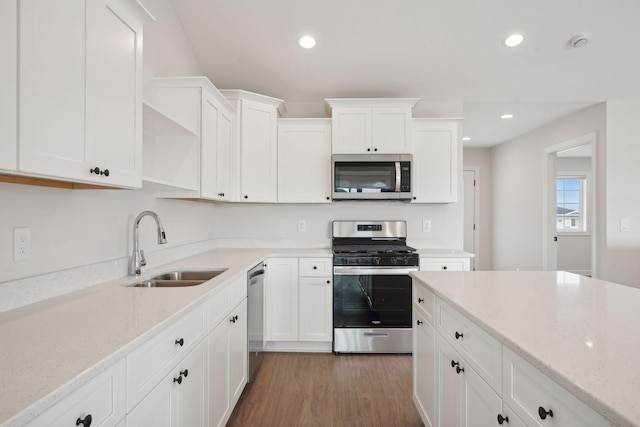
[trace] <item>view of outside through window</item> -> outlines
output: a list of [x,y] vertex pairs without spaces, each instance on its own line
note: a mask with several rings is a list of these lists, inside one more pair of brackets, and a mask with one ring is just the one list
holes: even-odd
[[557,194],[557,230],[564,232],[586,232],[585,200],[586,184],[586,177],[573,177],[559,177],[556,184]]

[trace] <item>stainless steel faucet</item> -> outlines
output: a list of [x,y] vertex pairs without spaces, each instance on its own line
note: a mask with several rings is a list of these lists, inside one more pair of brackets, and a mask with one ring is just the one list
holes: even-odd
[[130,260],[129,267],[129,276],[141,275],[141,267],[146,265],[146,261],[144,255],[144,251],[139,249],[139,232],[138,232],[140,220],[146,216],[150,216],[157,222],[158,244],[166,244],[167,242],[164,230],[160,219],[157,214],[151,211],[144,211],[135,218],[133,229],[133,253]]

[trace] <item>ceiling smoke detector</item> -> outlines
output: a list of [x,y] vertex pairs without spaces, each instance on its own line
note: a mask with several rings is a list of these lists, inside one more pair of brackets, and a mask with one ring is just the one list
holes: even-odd
[[582,33],[576,35],[570,39],[569,44],[571,47],[575,48],[579,48],[585,46],[589,41],[590,35],[586,33]]

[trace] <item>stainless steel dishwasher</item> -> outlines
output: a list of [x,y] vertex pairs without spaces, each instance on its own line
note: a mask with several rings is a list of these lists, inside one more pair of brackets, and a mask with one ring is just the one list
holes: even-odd
[[247,272],[247,288],[248,330],[248,382],[252,382],[260,365],[264,348],[264,272],[265,274],[263,263],[260,263]]

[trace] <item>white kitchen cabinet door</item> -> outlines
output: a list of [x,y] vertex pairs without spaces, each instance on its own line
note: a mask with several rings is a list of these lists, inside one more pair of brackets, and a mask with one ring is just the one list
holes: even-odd
[[277,202],[277,110],[273,107],[249,100],[242,101],[241,120],[241,201],[250,202]]
[[393,154],[410,154],[412,137],[411,131],[412,117],[411,108],[407,107],[377,107],[372,109],[372,134],[371,141],[372,151],[376,153]]
[[470,271],[470,258],[457,257],[455,258],[444,258],[422,257],[420,259],[420,271]]
[[205,92],[202,96],[202,111],[201,140],[201,156],[200,179],[200,196],[206,198],[217,198],[218,188],[217,161],[219,134],[219,125],[220,109],[214,99]]
[[208,339],[209,351],[209,418],[211,427],[220,427],[224,426],[230,414],[229,371],[230,356],[229,345],[229,338],[230,322],[226,320],[220,323],[209,335]]
[[6,170],[11,171],[17,169],[17,45],[17,21],[18,17],[17,6],[17,0],[5,0],[0,3],[0,59],[0,95],[0,142],[0,170]]
[[[464,414],[463,398],[464,382],[464,378],[456,371],[456,367],[464,368],[464,363],[460,357],[440,335],[436,335],[436,342],[437,395],[438,395],[436,412],[438,417],[438,426],[457,427],[463,426]],[[456,365],[457,362],[463,366]]]
[[482,427],[492,425],[497,425],[497,416],[501,413],[502,407],[502,400],[476,372],[471,367],[467,367],[463,373],[464,381],[463,385],[464,389],[463,393],[464,397],[464,421],[463,425],[466,427]]
[[331,199],[331,123],[329,119],[278,119],[278,203],[329,203]]
[[216,162],[217,183],[216,198],[220,200],[229,201],[234,200],[238,196],[233,192],[232,179],[232,129],[234,117],[230,111],[221,110],[218,119],[218,132]]
[[272,258],[267,261],[265,291],[265,298],[266,304],[265,311],[266,341],[298,341],[298,313],[299,297],[298,258]]
[[110,186],[136,188],[141,186],[142,137],[141,116],[142,28],[143,21],[149,18],[139,5],[125,0],[112,0],[89,2],[82,0],[65,0],[57,2],[38,0],[27,0],[20,3],[20,83],[19,87],[20,107],[20,158],[18,167],[21,172],[72,181]]
[[208,355],[208,342],[205,340],[182,361],[178,364],[177,375],[182,375],[182,381],[178,384],[176,398],[177,426],[208,427],[209,402],[208,401],[208,368],[209,364]]
[[458,182],[460,170],[459,151],[459,122],[455,120],[445,120],[413,119],[413,203],[452,203],[458,201]]
[[433,326],[427,322],[421,313],[422,309],[414,308],[413,313],[413,318],[415,323],[413,327],[413,391],[414,401],[422,419],[426,427],[433,427],[437,425],[436,402],[437,402],[436,387],[437,382],[436,371],[435,330]]
[[371,135],[372,111],[370,107],[356,107],[354,108],[344,107],[332,109],[332,152],[335,154],[362,154],[371,153],[371,146],[372,144]]
[[299,341],[320,341],[331,342],[333,338],[333,288],[331,276],[326,277],[299,277]]
[[247,383],[248,356],[247,343],[247,303],[245,298],[231,313],[231,319],[229,331],[229,396],[231,407],[235,406]]
[[204,427],[208,426],[208,373],[208,351],[207,341],[203,340],[196,348],[177,364],[176,368],[161,380],[159,384],[135,407],[129,413],[126,418],[128,427],[180,427],[185,426]]

